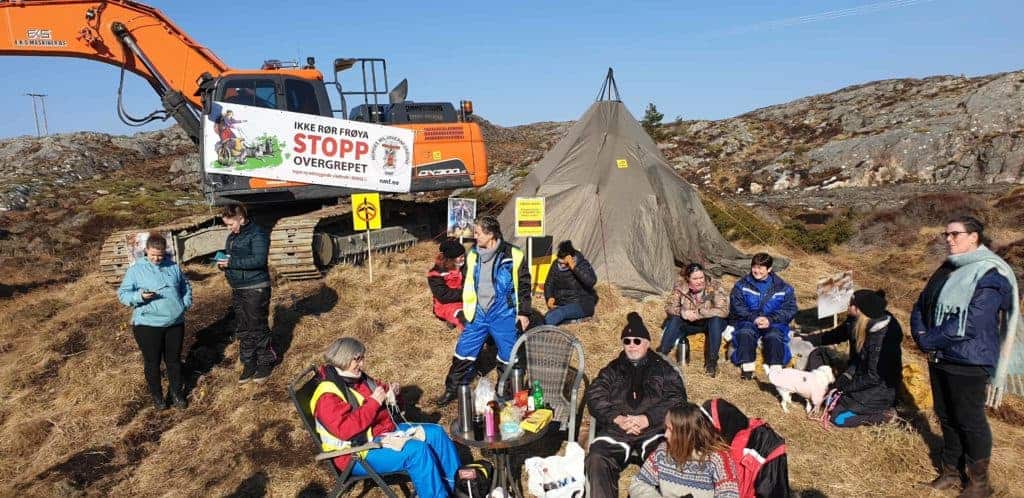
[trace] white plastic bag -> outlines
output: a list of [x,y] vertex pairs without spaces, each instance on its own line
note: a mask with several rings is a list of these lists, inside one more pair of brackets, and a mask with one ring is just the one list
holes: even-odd
[[527,459],[524,464],[528,479],[527,483],[528,493],[534,497],[543,498],[578,498],[583,496],[585,479],[584,474],[584,451],[576,442],[567,443],[564,456],[556,455],[544,458],[534,457]]
[[489,378],[481,378],[478,382],[474,391],[474,401],[475,413],[479,415],[485,414],[489,402],[495,400],[495,387]]

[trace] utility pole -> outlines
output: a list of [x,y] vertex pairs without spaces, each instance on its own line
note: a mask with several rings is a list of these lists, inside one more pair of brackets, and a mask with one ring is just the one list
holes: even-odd
[[[34,117],[37,134],[37,136],[48,135],[48,124],[45,106],[45,100],[46,94],[28,93],[24,95],[32,97]],[[39,100],[42,113],[42,133],[40,128],[39,113],[37,109],[36,100]]]

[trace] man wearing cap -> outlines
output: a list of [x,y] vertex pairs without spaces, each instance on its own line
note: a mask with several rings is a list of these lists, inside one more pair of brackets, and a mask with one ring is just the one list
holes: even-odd
[[531,279],[523,250],[503,240],[500,225],[493,216],[484,216],[476,220],[474,227],[475,246],[466,254],[466,268],[462,294],[462,310],[466,323],[456,345],[452,363],[446,378],[444,392],[434,400],[437,405],[444,406],[455,400],[458,384],[468,384],[475,370],[477,357],[488,335],[493,339],[498,350],[499,372],[511,362],[511,352],[519,331],[525,330],[529,322],[528,315],[531,305]]
[[841,393],[839,401],[830,414],[832,422],[837,426],[846,427],[882,423],[892,420],[896,414],[894,409],[897,389],[902,380],[902,330],[898,322],[886,309],[885,292],[862,289],[854,293],[849,306],[847,320],[837,328],[818,334],[800,336],[815,346],[832,345],[848,341],[850,354],[849,364],[845,372],[837,377],[834,388]]
[[595,439],[591,442],[585,461],[585,469],[592,496],[596,498],[617,497],[620,472],[630,463],[640,464],[663,437],[665,416],[670,407],[687,402],[685,386],[679,373],[660,355],[650,351],[651,337],[641,317],[635,311],[627,314],[627,323],[621,333],[624,350],[601,371],[584,394],[589,411],[596,421]]

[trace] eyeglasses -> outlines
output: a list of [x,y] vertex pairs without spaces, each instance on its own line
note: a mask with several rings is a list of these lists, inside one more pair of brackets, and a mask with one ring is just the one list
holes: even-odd
[[627,337],[622,339],[623,346],[624,345],[640,345],[643,343],[644,339],[633,337]]
[[354,356],[353,360],[358,362],[359,361],[363,361],[364,359],[364,355],[359,355],[355,357]]
[[959,235],[972,233],[971,232],[963,231],[950,231],[948,232],[942,232],[941,234],[943,238],[957,238]]

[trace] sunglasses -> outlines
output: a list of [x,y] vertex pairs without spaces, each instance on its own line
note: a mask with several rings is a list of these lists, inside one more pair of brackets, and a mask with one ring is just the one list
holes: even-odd
[[631,337],[627,337],[622,339],[623,346],[624,345],[640,345],[643,343],[644,339],[634,337],[630,338]]
[[940,235],[944,238],[957,238],[959,235],[971,233],[972,232],[962,231],[951,231],[949,232],[942,232]]

